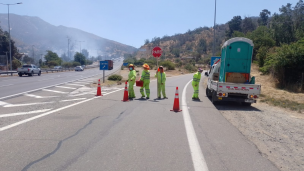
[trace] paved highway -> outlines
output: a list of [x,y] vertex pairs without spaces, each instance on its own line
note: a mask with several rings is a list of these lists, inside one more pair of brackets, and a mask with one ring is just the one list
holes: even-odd
[[[86,69],[83,71],[74,71],[66,72],[50,73],[46,74],[42,73],[41,76],[34,75],[33,77],[24,76],[22,77],[15,76],[11,77],[0,77],[0,99],[2,99],[8,96],[9,96],[22,93],[33,90],[40,89],[44,87],[47,87],[64,83],[81,79],[98,75],[102,76],[103,72],[98,69],[100,68],[94,68],[90,69]],[[114,63],[114,67],[115,69],[110,71],[106,71],[106,75],[107,75],[114,72],[118,70],[122,64],[122,60]]]
[[[91,81],[94,77],[85,79],[81,81],[63,84],[56,87],[52,87],[15,97],[0,100],[0,152],[2,156],[0,160],[0,170],[17,171],[23,170],[44,171],[62,170],[77,171],[89,170],[94,171],[123,171],[127,170],[138,171],[148,170],[163,171],[224,171],[228,170],[239,171],[274,171],[278,170],[272,163],[260,154],[259,150],[222,116],[205,95],[204,91],[201,86],[200,102],[192,101],[192,88],[191,83],[192,75],[184,75],[167,79],[166,89],[169,99],[156,100],[156,82],[152,81],[150,85],[151,91],[151,96],[149,100],[139,99],[140,95],[138,87],[134,87],[137,98],[129,102],[122,102],[123,94],[123,85],[119,86],[102,88],[103,96],[95,97],[96,90],[85,86],[86,82]],[[171,111],[175,94],[176,87],[179,87],[179,95],[182,111],[177,113]]]

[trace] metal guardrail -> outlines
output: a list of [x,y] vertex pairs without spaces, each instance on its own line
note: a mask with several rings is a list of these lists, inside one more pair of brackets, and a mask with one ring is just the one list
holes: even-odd
[[[56,72],[71,71],[75,70],[74,66],[73,68],[69,68],[55,69],[45,68],[41,68],[41,72],[44,73],[42,72],[46,73],[53,72],[51,73]],[[17,74],[17,71],[0,71],[0,75],[7,75],[11,74],[9,75]],[[96,65],[92,66],[86,66],[84,69],[96,68],[100,66],[99,65]]]

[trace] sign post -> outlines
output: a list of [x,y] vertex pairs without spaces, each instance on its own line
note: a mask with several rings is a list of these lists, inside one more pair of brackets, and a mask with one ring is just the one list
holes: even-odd
[[105,70],[109,70],[109,61],[100,61],[100,70],[103,70],[103,83],[105,83]]
[[158,59],[162,54],[162,49],[160,47],[156,46],[157,47],[154,47],[152,51],[152,55],[157,59],[157,70],[156,74],[157,78],[157,98],[158,96],[159,89],[158,82]]

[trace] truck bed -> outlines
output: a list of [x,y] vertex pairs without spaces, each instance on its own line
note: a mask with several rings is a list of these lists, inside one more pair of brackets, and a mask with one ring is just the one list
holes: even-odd
[[261,85],[255,84],[247,84],[233,83],[225,82],[211,81],[211,85],[210,87],[214,90],[218,92],[235,93],[246,94],[259,95],[261,92]]

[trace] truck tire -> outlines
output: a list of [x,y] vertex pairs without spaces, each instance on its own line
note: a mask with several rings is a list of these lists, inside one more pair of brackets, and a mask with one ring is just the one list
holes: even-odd
[[251,106],[252,103],[250,103],[242,102],[242,104],[241,102],[242,106]]
[[33,74],[33,70],[30,75],[29,73],[28,76],[33,76],[34,72]]
[[41,74],[41,70],[38,74],[39,77]]
[[20,73],[18,73],[19,77],[22,77],[22,74]]
[[213,90],[211,100],[214,105],[218,104],[217,97],[217,93],[218,92],[214,91]]
[[212,96],[211,93],[210,89],[207,87],[206,90],[206,96],[209,98]]

